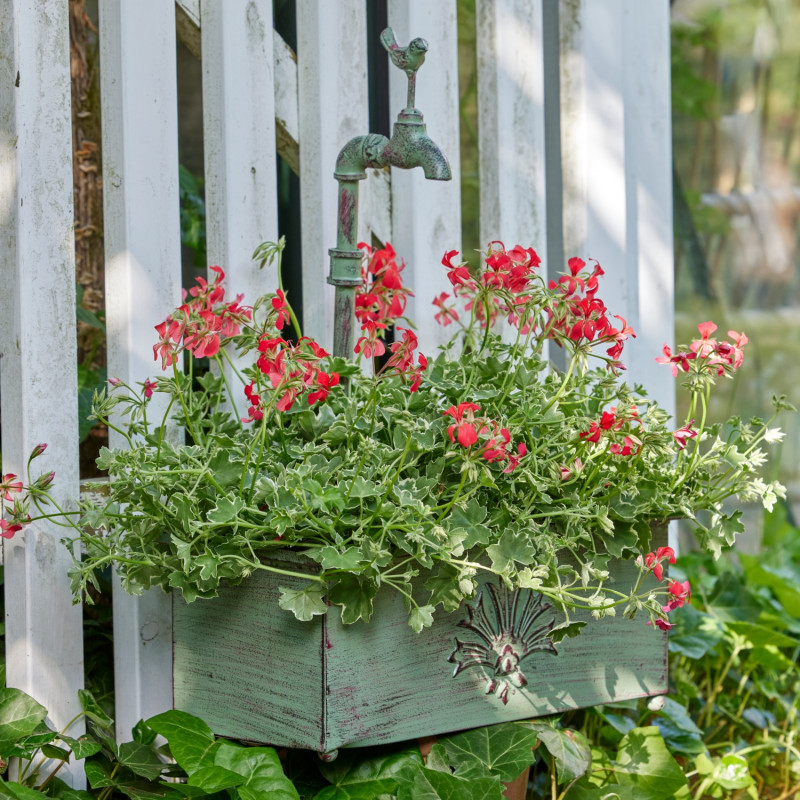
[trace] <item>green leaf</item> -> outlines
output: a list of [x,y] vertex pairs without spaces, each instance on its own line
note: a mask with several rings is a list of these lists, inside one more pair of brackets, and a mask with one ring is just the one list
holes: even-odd
[[658,712],[659,716],[655,723],[670,750],[675,752],[687,754],[698,754],[706,751],[703,732],[689,716],[686,708],[671,698],[666,696],[662,709]]
[[568,794],[569,800],[646,800],[633,786],[627,786],[619,784],[606,784],[601,787],[594,786],[590,787],[582,783],[578,783],[571,788]]
[[683,771],[669,752],[662,737],[655,726],[634,729],[623,738],[620,744],[616,760],[616,773],[618,781],[624,785],[632,785],[642,796],[656,800],[670,800],[679,790],[688,784]]
[[48,796],[61,800],[93,800],[92,796],[89,792],[82,790],[76,790],[57,777],[50,779],[48,786]]
[[81,760],[95,754],[101,750],[102,745],[96,741],[87,736],[83,736],[78,739],[74,739],[64,735],[60,735],[59,739],[70,747],[76,760]]
[[235,518],[244,506],[244,498],[237,496],[230,497],[227,496],[218,498],[215,508],[208,512],[206,517],[210,522],[222,524],[229,522]]
[[377,591],[377,586],[374,580],[360,575],[345,574],[340,576],[336,584],[329,590],[328,598],[331,603],[341,607],[341,619],[344,624],[351,624],[361,619],[368,623],[373,611],[373,599]]
[[416,633],[420,633],[424,627],[430,627],[433,622],[433,614],[435,610],[434,606],[430,605],[416,606],[411,610],[409,617],[409,624]]
[[202,720],[183,711],[171,710],[155,716],[146,721],[147,726],[168,740],[171,753],[176,762],[190,775],[202,767],[213,765],[213,752],[215,748],[215,735]]
[[711,650],[721,641],[724,635],[724,627],[722,623],[712,616],[696,609],[688,604],[673,614],[673,628],[670,632],[669,641],[669,651],[684,655],[693,660],[699,660]]
[[449,773],[417,766],[409,776],[410,780],[401,782],[396,800],[503,800],[504,787],[499,778],[495,777],[471,778],[462,778]]
[[118,785],[118,781],[111,776],[111,768],[108,761],[104,758],[98,758],[86,761],[84,767],[87,779],[91,787],[95,789],[110,787]]
[[782,648],[794,648],[800,645],[800,641],[797,639],[765,626],[748,622],[730,622],[728,627],[747,640],[752,647],[767,646],[767,645]]
[[763,563],[762,557],[741,555],[740,560],[745,571],[748,585],[753,586],[765,586],[773,591],[787,612],[794,618],[800,618],[800,573],[797,567],[787,565],[783,567],[774,567]]
[[713,773],[713,779],[717,784],[725,789],[732,790],[747,788],[755,783],[749,772],[748,761],[742,757],[735,754],[730,754],[721,758]]
[[572,780],[586,773],[591,765],[591,751],[585,738],[581,733],[568,729],[559,728],[557,722],[549,720],[534,720],[519,724],[524,725],[536,733],[543,744],[555,760],[559,782],[564,782]]
[[514,781],[533,761],[532,749],[539,739],[536,733],[523,725],[511,722],[479,728],[450,736],[441,740],[458,775],[480,777],[488,774],[497,775],[505,782]]
[[166,766],[149,747],[137,742],[129,742],[119,745],[118,756],[118,762],[135,774],[150,780],[157,779]]
[[215,453],[208,465],[212,472],[217,483],[224,488],[226,488],[236,485],[237,487],[241,479],[244,464],[241,459],[231,460],[229,451],[222,449]]
[[185,784],[181,785],[156,784],[144,781],[130,781],[120,783],[117,787],[118,791],[124,794],[132,800],[184,800],[188,795]]
[[535,546],[529,534],[524,531],[518,531],[506,530],[502,535],[497,543],[486,548],[487,555],[492,559],[493,571],[504,572],[516,562],[526,565],[531,564],[535,556]]
[[281,609],[292,611],[297,619],[303,621],[309,621],[316,615],[322,615],[326,613],[328,608],[325,598],[325,589],[323,585],[318,583],[309,583],[304,589],[292,589],[284,587],[279,587],[280,596],[279,605]]
[[299,800],[299,796],[295,788],[285,775],[282,766],[275,750],[269,747],[242,747],[226,741],[221,741],[215,756],[215,764],[237,773],[245,778],[244,784],[238,790],[241,798],[245,798],[248,794],[257,799],[268,797],[272,800]]
[[476,498],[471,498],[464,509],[457,506],[453,507],[447,519],[449,529],[453,531],[458,529],[465,531],[467,535],[463,542],[464,549],[469,549],[478,544],[487,544],[492,538],[492,531],[486,526],[482,524],[487,515],[487,510]]
[[383,793],[395,794],[399,784],[398,777],[422,765],[422,758],[418,748],[414,746],[402,751],[373,757],[363,757],[359,751],[342,751],[335,762],[319,765],[320,773],[333,785],[322,789],[313,800],[373,800]]
[[736,574],[726,572],[719,576],[713,590],[708,599],[708,611],[718,619],[724,622],[744,621],[755,622],[761,613],[761,605],[742,582]]
[[221,766],[213,765],[201,767],[201,768],[189,774],[188,781],[189,785],[199,787],[209,794],[241,785],[246,782],[246,778],[241,774]]
[[44,793],[32,788],[13,782],[2,782],[2,789],[0,789],[0,794],[20,800],[39,800],[47,796]]
[[10,688],[1,688],[0,693],[0,754],[6,754],[8,749],[19,740],[28,736],[43,722],[47,714],[47,710],[26,693],[18,689]]
[[318,559],[324,569],[328,569],[356,570],[363,561],[363,557],[359,548],[354,546],[349,547],[344,550],[340,550],[331,545],[327,545],[319,550]]
[[151,745],[155,740],[157,735],[143,720],[139,720],[133,728],[132,731],[133,740],[145,745]]
[[70,757],[70,751],[64,748],[51,744],[43,744],[41,748],[42,754],[48,758],[59,761],[64,761],[68,762]]
[[434,607],[440,603],[446,611],[452,612],[458,609],[463,598],[459,585],[459,570],[450,564],[442,563],[435,575],[431,576],[425,583],[425,587],[431,591],[430,604]]
[[79,690],[78,695],[81,706],[84,713],[87,717],[101,727],[107,729],[111,727],[114,721],[104,710],[100,704],[88,690]]

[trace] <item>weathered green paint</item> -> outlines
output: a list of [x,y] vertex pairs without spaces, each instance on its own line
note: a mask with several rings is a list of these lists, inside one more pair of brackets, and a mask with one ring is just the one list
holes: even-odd
[[[542,645],[518,664],[528,682],[523,686],[510,685],[503,703],[503,683],[512,673],[496,675],[506,666],[500,657],[496,667],[472,666],[453,675],[459,657],[456,641],[481,644],[481,637],[463,624],[471,616],[464,607],[451,614],[437,613],[432,627],[417,635],[409,628],[402,598],[394,592],[379,593],[371,623],[343,626],[334,612],[304,624],[278,607],[278,587],[303,583],[259,572],[239,586],[226,589],[212,602],[198,601],[188,606],[177,596],[174,601],[174,706],[204,718],[219,735],[327,752],[343,746],[392,742],[511,720],[530,718],[575,708],[667,692],[667,634],[647,626],[642,615],[631,621],[617,617],[595,622],[586,612],[575,615],[590,622],[579,636],[556,644],[557,655],[547,650],[546,629],[531,639]],[[611,571],[617,589],[629,588],[639,572],[632,562],[612,562]],[[531,631],[554,615],[542,612]],[[298,565],[294,554],[285,554],[295,570]],[[489,592],[483,588],[484,605],[489,605]]]
[[[358,182],[367,176],[366,169],[390,166],[406,169],[422,166],[426,178],[436,180],[451,180],[451,172],[446,157],[428,136],[422,113],[414,107],[416,72],[423,63],[427,45],[424,39],[416,38],[405,48],[399,48],[391,29],[387,28],[381,35],[381,40],[393,63],[405,72],[409,80],[407,106],[398,116],[391,139],[378,134],[370,134],[353,138],[343,147],[338,156],[334,175],[339,185],[339,197],[337,214],[337,247],[330,250],[331,266],[328,282],[336,287],[333,355],[347,358],[352,354],[354,338],[354,315],[356,287],[360,284],[360,267],[361,255],[356,247],[358,211]],[[354,263],[360,265],[357,273],[353,267]]]

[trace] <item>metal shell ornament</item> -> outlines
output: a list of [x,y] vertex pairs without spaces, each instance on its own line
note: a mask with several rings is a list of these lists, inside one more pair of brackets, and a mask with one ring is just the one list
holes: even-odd
[[542,596],[530,590],[511,591],[488,583],[474,605],[467,605],[468,618],[459,622],[457,626],[466,628],[475,634],[478,640],[463,641],[456,637],[456,647],[447,660],[456,664],[453,677],[471,667],[483,668],[487,675],[486,694],[496,694],[505,705],[514,689],[524,687],[528,681],[520,666],[523,661],[534,653],[542,651],[557,655],[557,650],[549,636],[555,621],[554,615],[547,620],[541,620],[553,604],[542,602]]

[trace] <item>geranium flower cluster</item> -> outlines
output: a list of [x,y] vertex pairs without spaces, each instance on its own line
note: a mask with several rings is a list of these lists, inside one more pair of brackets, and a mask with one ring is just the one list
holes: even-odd
[[597,443],[606,438],[612,439],[607,449],[613,454],[623,456],[637,455],[642,447],[642,442],[631,430],[632,425],[642,427],[642,422],[639,416],[637,407],[633,405],[627,408],[618,410],[615,406],[602,413],[600,420],[591,422],[589,430],[580,433],[579,438],[589,443]]
[[578,344],[599,344],[608,343],[606,367],[616,374],[624,367],[620,360],[626,339],[636,335],[624,318],[618,315],[613,316],[621,323],[619,328],[613,326],[608,317],[608,310],[603,301],[597,296],[598,278],[605,273],[596,261],[590,273],[586,269],[586,261],[575,257],[568,260],[568,271],[558,279],[549,281],[549,288],[560,292],[561,302],[553,309],[548,309],[548,338],[554,339],[559,346],[561,336]]
[[[465,262],[456,260],[457,250],[446,251],[441,262],[448,270],[447,276],[453,288],[453,297],[465,300],[465,310],[474,314],[484,327],[488,323],[490,328],[501,313],[505,315],[510,324],[520,327],[521,332],[526,335],[531,329],[532,323],[525,311],[530,299],[536,268],[542,263],[535,250],[516,245],[508,251],[502,241],[494,241],[489,243],[484,261],[485,267],[475,279]],[[439,309],[434,316],[443,327],[459,320],[457,309],[446,302],[451,296],[443,292],[434,299],[433,303]]]
[[[354,348],[354,353],[368,359],[386,355],[385,332],[404,316],[408,297],[414,294],[402,284],[401,274],[406,265],[397,256],[392,246],[388,242],[384,248],[375,250],[363,242],[357,246],[365,253],[362,268],[362,286],[356,291],[355,306],[356,319],[361,325],[361,334]],[[378,374],[398,374],[409,383],[410,392],[418,391],[428,361],[422,353],[418,354],[416,366],[414,362],[415,351],[418,345],[416,334],[409,328],[397,327],[395,331],[403,337],[390,345],[391,355]]]
[[507,463],[504,473],[513,472],[527,453],[526,445],[521,441],[516,447],[516,453],[511,447],[511,437],[508,428],[500,428],[496,421],[485,417],[476,417],[475,412],[480,411],[481,407],[475,403],[465,402],[449,408],[442,414],[452,416],[454,421],[448,428],[447,433],[452,444],[457,443],[476,457],[491,463]]
[[[330,390],[339,384],[340,377],[336,372],[328,373],[320,368],[320,362],[330,355],[313,340],[304,336],[295,345],[280,337],[261,336],[257,348],[260,355],[256,362],[256,367],[270,382],[276,399],[275,408],[282,413],[291,409],[298,397],[308,391],[308,404],[326,401]],[[262,420],[265,411],[255,380],[251,382],[244,390],[249,404],[248,418],[242,418],[243,423]]]
[[[663,577],[664,561],[674,565],[676,561],[674,550],[667,546],[658,548],[655,552],[651,552],[643,557],[637,556],[636,563],[643,572],[653,574],[660,583]],[[660,608],[664,615],[669,614],[672,610],[682,607],[691,600],[691,589],[689,581],[672,580],[667,587],[667,592],[670,597],[669,601]],[[672,625],[666,618],[656,617],[654,621],[656,626],[663,630],[670,630]]]
[[[183,303],[163,322],[155,326],[160,338],[154,349],[154,358],[161,358],[163,370],[177,363],[177,356],[184,350],[191,352],[195,358],[212,357],[218,353],[223,342],[239,334],[242,325],[252,320],[252,308],[240,305],[244,295],[238,295],[234,301],[225,302],[225,291],[222,285],[225,274],[219,266],[212,266],[208,268],[217,274],[214,282],[210,284],[202,277],[195,278],[198,285],[187,291],[183,290]],[[279,323],[278,328],[282,327],[283,319],[277,309]]]
[[[56,474],[52,471],[41,475],[37,478],[26,488],[22,480],[14,473],[5,473],[0,480],[0,508],[3,513],[0,517],[0,537],[10,539],[26,525],[31,521],[29,509],[31,495],[39,495],[45,493],[53,482]],[[45,442],[35,446],[29,458],[29,462],[43,454],[48,446]],[[5,518],[5,511],[9,511],[9,519]]]
[[686,349],[680,349],[674,354],[666,343],[662,349],[663,355],[656,358],[657,363],[669,364],[673,376],[677,377],[680,370],[688,373],[691,369],[696,373],[721,376],[735,372],[742,365],[744,356],[743,348],[748,342],[747,335],[731,330],[727,333],[731,341],[719,340],[711,337],[718,328],[711,320],[697,325],[701,338],[694,339]]

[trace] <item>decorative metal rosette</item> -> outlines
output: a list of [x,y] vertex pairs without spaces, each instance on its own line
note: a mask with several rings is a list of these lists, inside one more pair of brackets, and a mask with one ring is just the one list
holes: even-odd
[[508,701],[509,692],[526,685],[528,681],[520,666],[523,661],[534,653],[542,651],[557,655],[557,650],[549,636],[555,622],[555,616],[542,620],[553,604],[542,602],[542,596],[530,590],[510,590],[489,584],[479,594],[475,605],[467,605],[468,618],[460,621],[457,625],[469,629],[477,638],[464,641],[456,637],[456,646],[447,661],[457,664],[452,677],[471,667],[483,668],[487,675],[486,694],[496,694],[505,705]]

